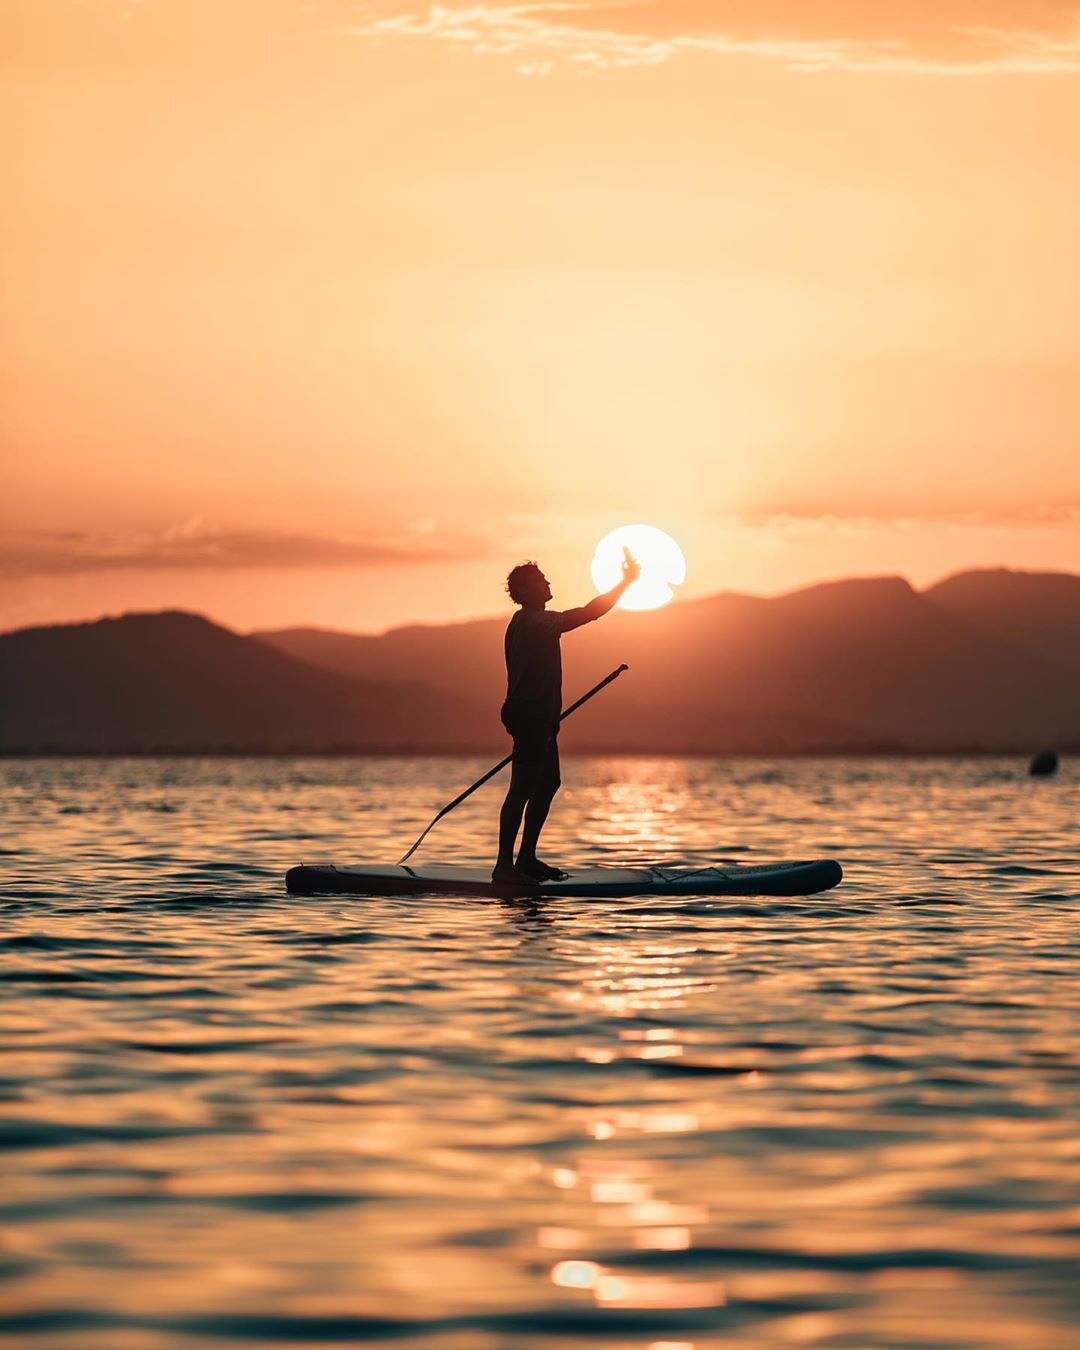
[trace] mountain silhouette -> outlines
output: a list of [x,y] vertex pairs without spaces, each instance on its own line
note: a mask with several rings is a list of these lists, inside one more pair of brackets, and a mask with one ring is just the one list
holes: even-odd
[[315,668],[191,613],[131,614],[90,623],[28,629],[0,636],[0,752],[223,752],[450,751],[502,744],[484,708],[454,695],[399,681],[391,685],[360,681]]
[[1058,573],[1034,573],[998,569],[964,572],[943,581],[925,591],[928,600],[953,615],[1018,648],[1080,672],[1080,576]]
[[[566,637],[564,690],[567,703],[623,660],[631,671],[564,725],[563,742],[567,750],[715,754],[885,751],[1030,751],[1080,748],[1080,576],[993,571],[960,574],[920,593],[896,576],[831,582],[770,598],[725,593],[640,614],[620,612]],[[505,681],[501,644],[506,618],[399,628],[378,637],[302,628],[240,636],[197,615],[168,611],[0,634],[0,753],[162,753],[505,752],[508,743],[497,718]]]
[[[1080,615],[1074,603],[1080,579],[1066,574],[966,573],[919,593],[899,577],[834,581],[769,598],[726,593],[637,615],[620,612],[563,640],[566,700],[623,660],[632,670],[576,721],[567,723],[562,737],[567,749],[638,749],[709,752],[868,749],[926,751],[1021,751],[1037,745],[1080,745],[1080,699],[1072,653],[1080,647]],[[374,637],[298,628],[256,635],[289,654],[353,677],[387,680],[404,671],[432,686],[498,707],[504,680],[501,644],[505,618],[439,626],[408,626]]]

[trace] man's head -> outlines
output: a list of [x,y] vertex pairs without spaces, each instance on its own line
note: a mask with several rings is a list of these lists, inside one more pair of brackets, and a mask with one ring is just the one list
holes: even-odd
[[547,579],[535,561],[527,561],[513,568],[507,577],[506,590],[514,602],[527,608],[542,608],[552,597],[552,592]]

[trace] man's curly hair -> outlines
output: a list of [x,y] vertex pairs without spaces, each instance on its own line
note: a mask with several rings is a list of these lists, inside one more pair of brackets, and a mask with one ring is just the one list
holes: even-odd
[[521,584],[529,573],[539,571],[539,566],[536,561],[528,560],[514,567],[507,576],[505,589],[514,603],[522,604],[524,597],[521,590]]

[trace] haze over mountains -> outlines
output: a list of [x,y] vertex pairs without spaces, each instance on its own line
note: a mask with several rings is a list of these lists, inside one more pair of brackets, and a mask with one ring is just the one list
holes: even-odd
[[[771,598],[726,593],[644,614],[617,612],[563,640],[566,703],[623,661],[631,670],[565,725],[562,744],[569,750],[701,753],[851,751],[1016,751],[1080,748],[1080,576],[1001,571],[963,572],[920,593],[893,577],[832,582]],[[501,751],[507,746],[497,715],[504,688],[502,641],[505,618],[397,629],[378,637],[300,628],[241,637],[197,616],[172,612],[29,630],[0,636],[0,752],[172,752]],[[556,597],[555,605],[582,603],[584,596]]]

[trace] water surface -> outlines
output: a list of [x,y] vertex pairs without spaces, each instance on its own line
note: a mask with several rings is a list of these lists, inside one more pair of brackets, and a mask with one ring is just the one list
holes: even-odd
[[[445,1348],[923,1347],[1080,1345],[1076,1295],[1080,1241],[1080,982],[1077,978],[1080,851],[1076,770],[1040,782],[1013,760],[794,761],[570,760],[546,840],[552,861],[744,861],[833,855],[847,873],[839,890],[804,900],[517,901],[286,898],[281,877],[291,863],[395,859],[443,802],[488,766],[474,760],[45,760],[0,762],[3,1165],[0,1329],[26,1345],[100,1350],[385,1344]],[[421,857],[489,861],[499,792],[489,787],[434,830]]]

